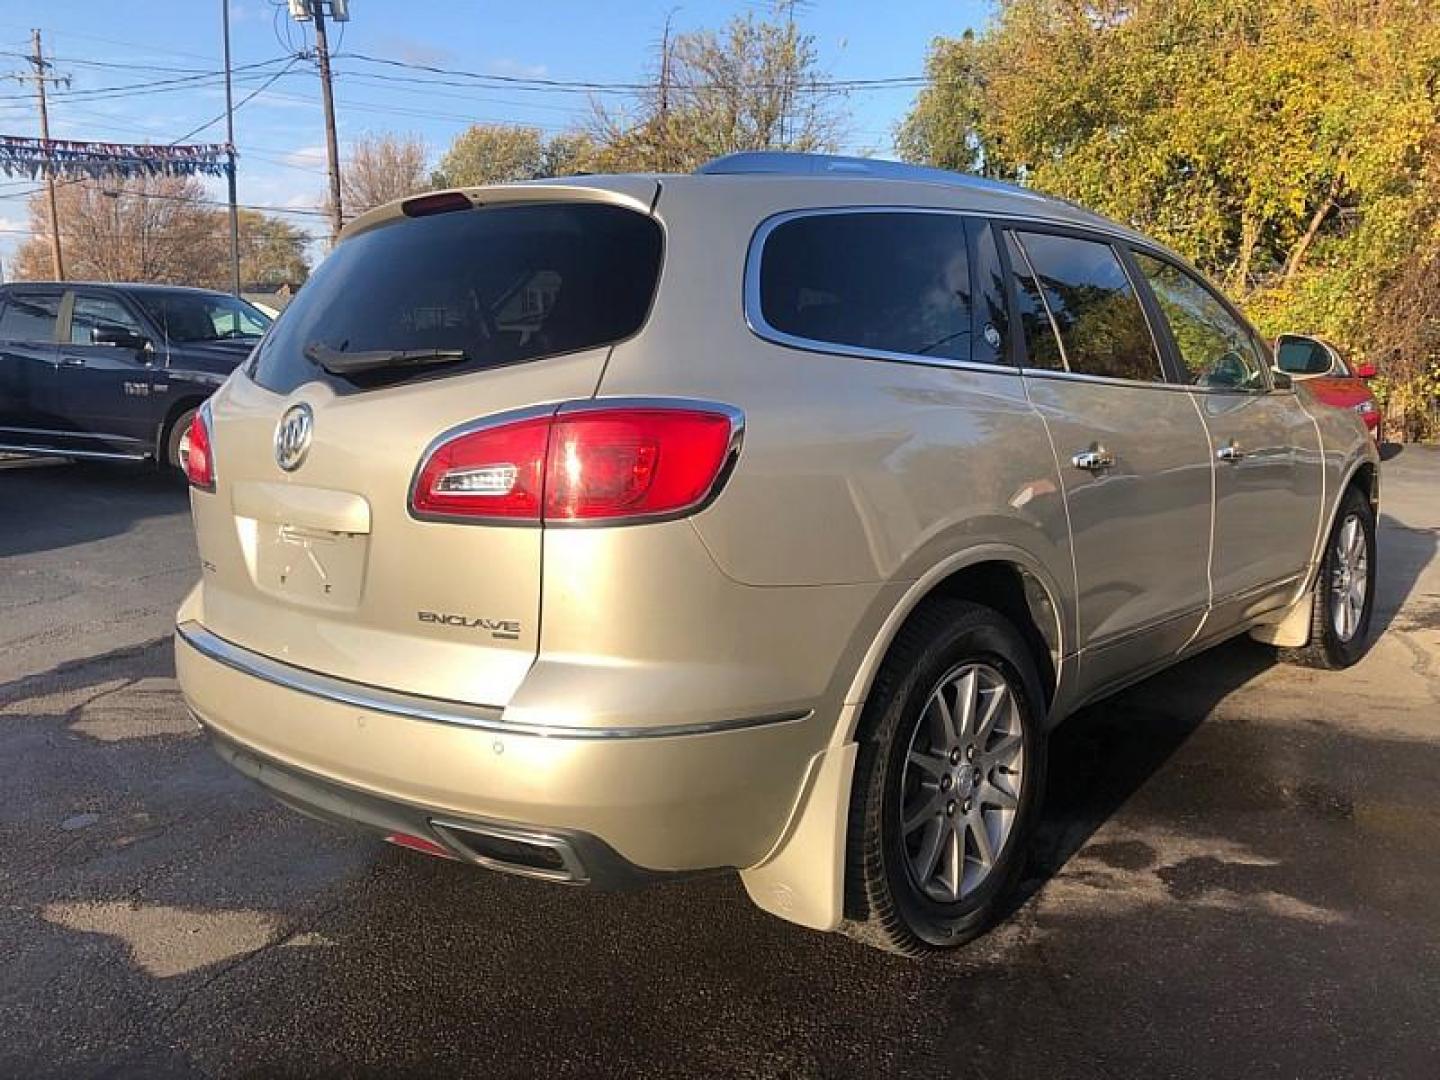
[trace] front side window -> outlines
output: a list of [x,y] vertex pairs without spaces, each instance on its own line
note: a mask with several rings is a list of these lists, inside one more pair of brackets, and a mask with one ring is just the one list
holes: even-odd
[[138,322],[118,301],[108,297],[77,295],[72,310],[70,338],[72,344],[90,345],[94,340],[94,332],[101,329],[119,331],[141,337],[143,332]]
[[4,312],[0,316],[0,340],[30,343],[54,343],[62,294],[56,291],[12,293],[4,298]]
[[[1066,369],[1074,373],[1137,381],[1161,381],[1163,377],[1159,356],[1140,302],[1113,247],[1107,243],[1045,233],[1016,233],[1016,243],[1033,278],[1030,288],[1047,313],[1057,333]],[[1044,361],[1036,366],[1054,366]]]
[[[759,270],[759,302],[764,323],[772,329],[804,341],[914,356],[968,361],[972,359],[972,297],[964,218],[953,214],[879,211],[823,213],[796,217],[778,224],[765,239]],[[993,348],[985,355],[999,356]]]
[[263,312],[246,302],[227,295],[196,292],[147,290],[138,294],[138,302],[172,343],[189,343],[224,340],[256,339],[263,335],[271,321]]
[[1142,252],[1135,252],[1135,259],[1170,327],[1184,370],[1186,382],[1203,387],[1242,390],[1265,390],[1264,361],[1259,345],[1248,327],[1238,320],[1210,289],[1193,276],[1175,265]]

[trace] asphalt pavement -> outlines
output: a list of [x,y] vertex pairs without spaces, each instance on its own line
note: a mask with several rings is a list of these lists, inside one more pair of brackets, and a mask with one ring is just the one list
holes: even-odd
[[1056,733],[1044,823],[1021,900],[1009,921],[958,955],[918,964],[780,922],[755,910],[730,875],[608,895],[510,878],[400,850],[305,819],[274,804],[213,758],[177,698],[168,637],[174,609],[198,572],[183,487],[146,470],[0,461],[0,1046],[0,1076],[340,1075],[615,1076],[1436,1076],[1440,1066],[1440,557],[1440,451],[1408,447],[1385,463],[1376,644],[1354,670],[1329,674],[1276,665],[1272,650],[1241,639],[1075,716]]

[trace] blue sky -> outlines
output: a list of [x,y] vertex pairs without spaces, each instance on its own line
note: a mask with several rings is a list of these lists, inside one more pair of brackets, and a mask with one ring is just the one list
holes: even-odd
[[[351,0],[351,21],[331,34],[332,50],[492,74],[603,82],[633,82],[648,68],[668,11],[678,31],[723,25],[733,14],[770,11],[766,2],[634,0],[625,3],[558,0],[499,3],[456,0]],[[220,0],[31,0],[0,4],[0,74],[23,70],[32,27],[38,26],[58,72],[72,76],[72,92],[188,77],[220,68]],[[336,96],[342,160],[349,141],[363,134],[393,131],[419,134],[435,159],[457,133],[473,122],[514,122],[556,131],[575,126],[590,110],[585,94],[450,87],[424,89],[375,77],[411,74],[341,57],[336,62]],[[318,235],[324,220],[310,212],[324,199],[323,135],[317,74],[312,63],[300,62],[236,112],[240,202],[290,210],[286,218]],[[990,0],[809,0],[796,16],[815,37],[824,69],[834,78],[863,79],[919,75],[930,39],[984,24]],[[52,95],[51,135],[62,138],[169,143],[223,111],[223,90],[201,77],[174,89],[119,90],[112,94]],[[233,65],[264,64],[312,41],[310,27],[293,23],[275,0],[231,0]],[[857,89],[848,96],[847,149],[889,153],[893,126],[913,101],[914,88]],[[22,194],[35,184],[0,175],[0,257],[7,262],[28,223]],[[7,80],[0,89],[0,133],[37,135],[36,111],[21,85]],[[282,65],[277,63],[236,74],[236,101],[255,90]],[[193,141],[223,140],[223,123],[195,135]],[[210,183],[218,197],[224,182]]]

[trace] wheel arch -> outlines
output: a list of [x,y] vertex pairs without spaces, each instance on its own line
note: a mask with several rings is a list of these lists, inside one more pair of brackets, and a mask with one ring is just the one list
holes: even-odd
[[988,544],[959,551],[942,560],[908,586],[872,638],[853,677],[829,744],[812,758],[796,805],[774,848],[758,865],[740,871],[747,892],[759,907],[782,918],[817,929],[835,930],[845,917],[851,788],[859,749],[856,739],[866,697],[880,666],[904,624],[927,599],[938,596],[964,598],[992,606],[1015,622],[1038,659],[1052,725],[1063,715],[1065,656],[1070,641],[1063,629],[1071,616],[1066,595],[1038,558],[1011,545]]
[[168,465],[166,458],[169,438],[175,424],[185,413],[200,406],[206,399],[207,395],[200,393],[189,393],[176,398],[168,404],[165,415],[157,426],[154,446],[156,463],[162,466]]
[[1040,561],[1027,551],[1010,545],[986,544],[957,552],[939,562],[913,582],[892,609],[870,643],[845,695],[845,719],[838,727],[831,745],[853,740],[860,711],[879,668],[903,626],[927,599],[942,596],[969,600],[992,608],[1010,620],[1024,637],[1039,670],[1047,709],[1052,710],[1061,698],[1060,692],[1068,643],[1065,626],[1067,608],[1060,587]]
[[1377,461],[1368,455],[1361,455],[1346,468],[1343,481],[1336,486],[1335,494],[1326,510],[1321,529],[1317,535],[1312,555],[1312,563],[1306,579],[1305,596],[1313,588],[1321,565],[1325,545],[1333,530],[1346,494],[1353,488],[1367,500],[1375,516],[1378,528],[1380,493],[1380,469]]

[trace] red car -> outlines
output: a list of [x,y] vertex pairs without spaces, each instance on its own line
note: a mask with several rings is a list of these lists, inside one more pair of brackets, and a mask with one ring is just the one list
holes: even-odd
[[1313,338],[1283,335],[1277,340],[1275,352],[1277,368],[1303,383],[1312,396],[1327,405],[1350,409],[1360,416],[1370,434],[1379,442],[1382,416],[1379,406],[1366,381],[1376,375],[1376,367],[1367,360],[1349,365],[1334,346]]

